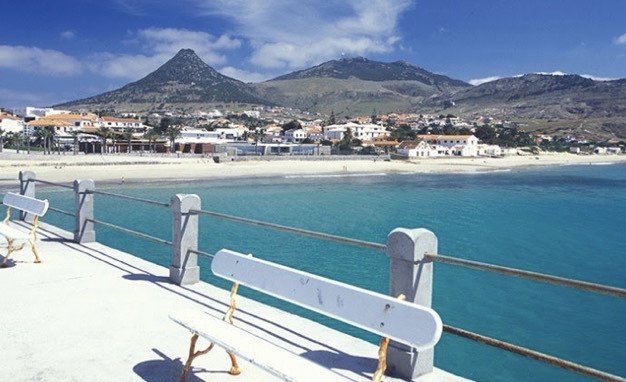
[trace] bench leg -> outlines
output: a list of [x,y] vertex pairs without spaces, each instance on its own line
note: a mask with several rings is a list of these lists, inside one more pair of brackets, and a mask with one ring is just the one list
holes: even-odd
[[[236,297],[238,289],[239,283],[234,282],[231,289],[230,300],[230,305],[227,311],[223,320],[230,323],[232,326],[233,322],[233,315],[237,307],[236,302]],[[231,368],[228,374],[234,375],[238,375],[242,373],[238,365],[236,356],[234,353],[227,351],[227,353],[231,360]]]
[[197,341],[199,337],[195,332],[191,338],[191,340],[189,352],[189,356],[184,366],[180,377],[179,382],[185,382],[186,374],[190,369],[192,365],[193,360],[199,356],[207,353],[213,349],[214,345],[212,342],[205,350],[195,352],[195,346]]
[[33,240],[29,240],[29,241],[31,248],[32,251],[35,256],[35,263],[41,263],[41,260],[36,249],[35,245],[35,241]]
[[388,346],[390,338],[386,337],[381,338],[378,353],[379,360],[377,369],[374,374],[372,378],[372,382],[380,382],[385,371],[387,367],[386,359]]
[[14,239],[7,238],[7,254],[4,259],[2,263],[1,265],[0,263],[0,268],[6,268],[8,265],[8,261],[9,257],[13,252],[21,250],[23,248],[24,244],[23,244],[19,247],[16,248],[14,245]]

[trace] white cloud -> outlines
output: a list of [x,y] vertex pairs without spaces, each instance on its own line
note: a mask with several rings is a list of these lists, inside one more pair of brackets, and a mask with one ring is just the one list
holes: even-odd
[[220,73],[229,77],[234,78],[247,83],[252,82],[261,82],[272,78],[272,76],[259,73],[242,70],[236,68],[231,66],[227,66],[220,69],[219,70]]
[[137,44],[146,54],[131,55],[115,54],[106,52],[94,54],[89,57],[88,67],[95,73],[112,78],[120,78],[128,80],[136,80],[152,72],[171,58],[181,49],[188,48],[193,49],[199,57],[210,65],[216,65],[226,63],[226,58],[222,51],[236,49],[241,46],[241,41],[226,35],[216,37],[208,33],[183,29],[165,28],[150,28],[133,32],[132,43]]
[[61,32],[60,36],[64,39],[70,40],[76,37],[76,36],[75,32],[71,30],[69,30]]
[[468,82],[472,85],[476,85],[474,86],[480,85],[484,83],[491,82],[502,78],[503,77],[496,76],[492,76],[490,77],[474,79],[470,79]]
[[44,75],[71,76],[82,72],[82,66],[80,62],[74,58],[56,50],[49,50],[32,47],[0,45],[0,68],[7,68],[19,71]]
[[614,39],[614,43],[620,45],[626,45],[626,33],[625,33],[620,36],[619,36]]
[[88,57],[88,62],[87,67],[93,72],[100,75],[111,78],[118,78],[126,80],[137,80],[155,70],[173,56],[164,54],[148,56],[142,55],[118,55],[110,53],[97,53]]
[[399,17],[411,5],[409,0],[329,0],[322,3],[314,0],[189,0],[204,10],[206,14],[226,17],[235,23],[235,34],[249,40],[253,50],[250,59],[251,63],[268,68],[295,68],[317,64],[323,61],[339,57],[343,53],[350,55],[363,55],[393,51],[400,38],[396,32]]

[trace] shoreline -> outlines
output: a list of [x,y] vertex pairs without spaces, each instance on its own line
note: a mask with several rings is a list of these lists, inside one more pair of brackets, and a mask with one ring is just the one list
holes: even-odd
[[35,172],[41,179],[57,183],[71,182],[75,179],[91,179],[102,184],[123,184],[155,183],[172,183],[192,181],[256,178],[289,177],[362,176],[381,174],[406,173],[445,174],[474,174],[509,171],[515,169],[554,166],[583,165],[602,165],[626,163],[626,155],[579,155],[564,153],[545,153],[540,155],[512,156],[497,158],[474,158],[452,157],[387,161],[370,159],[322,160],[310,161],[294,159],[277,161],[265,160],[214,163],[211,158],[195,157],[116,155],[26,155],[10,153],[0,153],[0,186],[15,185],[20,171],[30,170]]

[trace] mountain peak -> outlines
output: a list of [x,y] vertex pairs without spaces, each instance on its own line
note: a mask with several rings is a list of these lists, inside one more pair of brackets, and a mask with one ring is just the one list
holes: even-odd
[[461,81],[452,79],[445,76],[435,74],[404,61],[399,61],[388,63],[380,62],[361,57],[351,57],[328,61],[308,69],[298,71],[278,77],[272,80],[289,80],[309,78],[324,78],[347,79],[352,77],[366,81],[418,81],[430,86],[457,87],[465,87],[469,85]]

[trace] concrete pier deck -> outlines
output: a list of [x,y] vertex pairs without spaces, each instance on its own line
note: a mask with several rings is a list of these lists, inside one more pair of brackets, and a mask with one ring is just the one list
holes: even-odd
[[[177,286],[169,282],[168,269],[98,243],[81,245],[72,242],[70,233],[42,223],[38,247],[43,263],[35,264],[28,248],[14,254],[13,266],[0,270],[0,287],[2,298],[0,313],[0,347],[2,354],[0,381],[177,381],[188,352],[190,333],[169,319],[168,314],[183,310],[196,309],[221,317],[227,309],[230,292],[203,282],[190,286]],[[377,363],[377,346],[306,319],[239,296],[236,324],[255,334],[304,357],[331,368],[355,381],[369,381]],[[248,363],[241,362],[243,373],[237,377],[228,375],[229,359],[223,350],[216,348],[210,353],[197,359],[186,381],[276,381],[275,377]],[[464,379],[437,369],[418,381],[466,381]],[[385,381],[399,381],[386,376]]]

